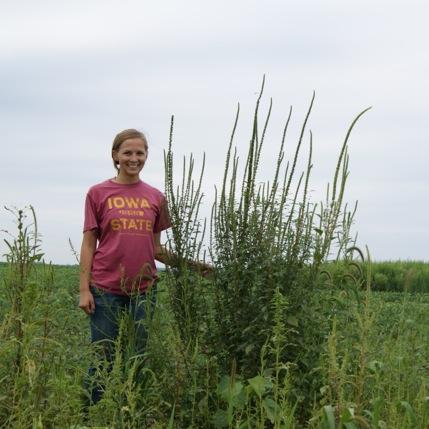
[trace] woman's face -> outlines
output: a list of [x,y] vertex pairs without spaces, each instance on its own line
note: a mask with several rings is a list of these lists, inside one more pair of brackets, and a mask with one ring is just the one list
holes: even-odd
[[138,138],[132,138],[125,140],[117,151],[113,151],[113,159],[119,163],[119,175],[125,179],[137,178],[145,163],[147,158],[147,152],[146,147],[142,139],[137,137]]

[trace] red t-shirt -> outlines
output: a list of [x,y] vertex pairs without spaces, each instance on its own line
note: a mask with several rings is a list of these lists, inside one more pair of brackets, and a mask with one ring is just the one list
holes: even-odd
[[133,290],[144,291],[156,276],[156,268],[154,258],[154,234],[166,229],[170,226],[166,199],[160,191],[141,181],[131,184],[120,184],[111,180],[107,180],[90,188],[85,200],[85,218],[83,231],[96,230],[98,244],[93,257],[91,273],[91,284],[115,294],[126,294]]

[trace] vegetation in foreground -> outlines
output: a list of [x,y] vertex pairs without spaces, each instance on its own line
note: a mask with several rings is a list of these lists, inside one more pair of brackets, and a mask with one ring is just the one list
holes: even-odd
[[[128,427],[169,428],[237,427],[392,428],[426,428],[429,421],[428,391],[429,333],[429,295],[391,292],[358,292],[358,298],[353,288],[329,289],[322,284],[313,298],[319,305],[320,319],[325,319],[323,330],[326,339],[321,345],[319,365],[312,368],[308,377],[320,380],[320,399],[300,404],[307,409],[304,421],[297,410],[298,403],[289,402],[296,388],[294,384],[295,369],[292,364],[279,363],[279,368],[266,365],[273,348],[269,345],[260,351],[260,372],[246,378],[233,371],[223,374],[202,346],[190,356],[186,347],[181,341],[169,305],[169,294],[164,281],[159,284],[159,298],[147,354],[144,380],[139,386],[125,370],[127,363],[117,360],[113,378],[106,375],[106,396],[86,420],[81,410],[82,382],[91,357],[87,319],[77,306],[76,283],[78,279],[78,267],[40,266],[32,272],[28,289],[24,292],[20,319],[22,334],[12,329],[15,322],[6,289],[10,267],[2,265],[0,368],[0,427],[31,428]],[[275,417],[282,415],[283,425],[275,425]]]
[[[181,185],[175,186],[171,144],[166,156],[166,188],[173,225],[168,245],[178,254],[178,268],[167,271],[159,285],[158,302],[154,320],[148,321],[149,343],[144,356],[135,356],[126,313],[122,321],[113,366],[108,373],[100,369],[97,379],[103,381],[104,397],[86,412],[82,408],[82,383],[94,351],[88,344],[87,318],[76,306],[77,269],[43,265],[35,218],[26,220],[24,211],[16,211],[18,232],[8,239],[7,265],[3,266],[0,323],[0,426],[17,428],[96,427],[129,428],[425,428],[429,425],[428,394],[428,300],[426,295],[370,292],[373,275],[370,264],[349,238],[353,215],[342,202],[348,173],[347,142],[356,119],[346,134],[324,204],[314,205],[307,200],[312,166],[312,134],[305,171],[295,179],[296,167],[313,101],[306,116],[292,161],[283,168],[284,142],[290,118],[286,122],[272,182],[258,185],[257,174],[260,156],[271,110],[271,104],[261,131],[258,124],[259,98],[257,103],[247,161],[239,181],[238,157],[232,146],[238,113],[226,159],[224,178],[215,203],[210,224],[210,257],[216,269],[213,278],[206,281],[188,269],[187,260],[201,258],[205,225],[198,216],[202,196],[199,190],[204,171],[195,183],[193,179],[194,159],[184,163]],[[337,264],[326,263],[331,254],[336,254]]]

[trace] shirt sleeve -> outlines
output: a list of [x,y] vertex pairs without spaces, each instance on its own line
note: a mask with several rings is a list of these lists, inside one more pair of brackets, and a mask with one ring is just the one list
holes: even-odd
[[158,213],[158,215],[155,221],[153,231],[155,233],[157,233],[167,229],[171,227],[171,223],[169,214],[168,209],[168,204],[166,199],[164,195],[161,196],[159,215]]
[[89,193],[88,193],[85,200],[84,222],[84,226],[83,231],[84,232],[95,229],[99,230],[99,224],[97,218],[97,213],[95,204]]

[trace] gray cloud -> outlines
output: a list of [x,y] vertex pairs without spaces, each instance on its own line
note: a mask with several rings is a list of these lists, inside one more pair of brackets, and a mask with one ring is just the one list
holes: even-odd
[[[236,141],[242,154],[248,141],[254,103],[263,73],[267,74],[265,110],[270,96],[274,97],[274,108],[261,171],[261,180],[269,176],[289,106],[294,105],[293,120],[288,137],[287,150],[292,151],[313,89],[318,93],[310,125],[314,135],[314,199],[320,199],[332,174],[338,150],[350,122],[359,111],[370,105],[375,106],[358,124],[352,136],[350,148],[350,176],[347,199],[360,201],[355,227],[363,243],[368,243],[375,258],[405,258],[427,259],[424,244],[427,238],[424,215],[428,209],[424,193],[429,178],[425,164],[428,134],[425,117],[428,110],[428,32],[425,20],[429,7],[424,1],[397,2],[341,1],[289,3],[278,1],[258,2],[248,1],[205,3],[194,1],[177,2],[169,1],[157,5],[134,1],[78,1],[68,4],[46,1],[27,3],[24,13],[21,4],[3,4],[0,26],[0,116],[0,137],[4,154],[0,177],[2,182],[1,203],[11,205],[35,204],[38,213],[47,257],[55,262],[73,263],[67,244],[68,236],[79,246],[81,231],[83,197],[89,186],[113,175],[108,150],[114,135],[121,129],[135,126],[147,132],[150,143],[150,159],[144,171],[144,180],[163,188],[162,150],[167,146],[170,114],[176,115],[174,147],[179,160],[183,154],[194,152],[198,160],[205,150],[209,161],[206,168],[205,189],[208,214],[214,185],[218,184],[237,102],[241,101],[242,113]],[[0,214],[0,225],[11,226],[10,216],[3,210]]]

